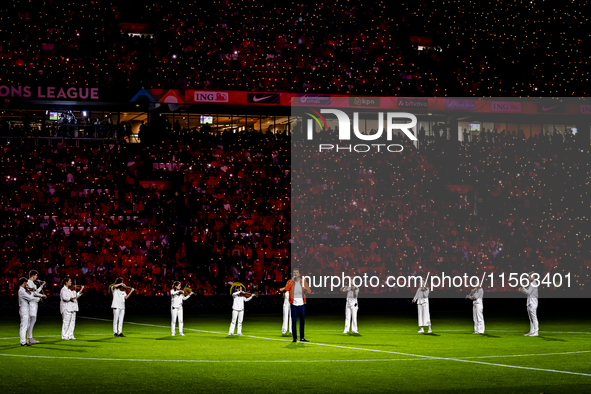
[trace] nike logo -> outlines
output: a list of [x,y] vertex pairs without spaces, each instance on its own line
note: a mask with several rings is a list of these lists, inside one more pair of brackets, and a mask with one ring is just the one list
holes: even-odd
[[543,106],[543,111],[548,111],[552,109],[557,107],[558,106],[548,107]]
[[257,102],[273,97],[271,94],[270,96],[266,96],[260,97],[253,96],[252,100],[255,102]]

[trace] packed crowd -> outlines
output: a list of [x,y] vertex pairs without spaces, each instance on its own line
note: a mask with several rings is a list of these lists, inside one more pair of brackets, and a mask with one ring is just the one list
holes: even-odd
[[[405,138],[394,141],[406,146],[403,154],[370,153],[353,155],[321,154],[305,142],[298,143],[294,149],[292,188],[294,209],[292,237],[294,241],[293,263],[316,277],[340,274],[378,276],[383,280],[388,276],[437,274],[481,276],[485,273],[522,273],[534,271],[544,275],[549,272],[573,275],[576,290],[588,286],[591,273],[591,253],[585,246],[590,241],[591,235],[587,229],[591,217],[589,180],[590,168],[588,145],[579,144],[572,134],[534,135],[526,139],[522,131],[488,130],[467,143],[440,138],[417,151]],[[376,287],[376,293],[401,291],[397,289]],[[495,290],[501,286],[497,280]]]
[[55,294],[60,279],[68,275],[91,292],[106,294],[109,286],[119,275],[142,295],[167,295],[173,280],[180,280],[200,295],[227,294],[229,283],[240,281],[263,294],[275,294],[284,281],[289,270],[289,158],[287,136],[246,132],[239,135],[229,134],[218,136],[197,133],[182,141],[146,146],[83,144],[79,147],[62,145],[42,146],[8,144],[0,152],[0,171],[3,180],[0,194],[1,294],[13,294],[17,279],[31,269],[37,269]]
[[[173,281],[178,279],[201,295],[227,294],[229,284],[239,281],[263,294],[275,294],[285,283],[292,265],[300,265],[306,274],[358,273],[399,275],[444,272],[454,274],[505,271],[572,272],[577,287],[588,282],[591,271],[588,225],[590,214],[588,177],[590,169],[588,154],[571,136],[533,136],[526,140],[523,133],[491,131],[467,143],[441,139],[418,150],[399,136],[396,142],[406,146],[403,154],[363,154],[349,160],[346,156],[318,155],[297,144],[290,148],[289,136],[250,131],[233,134],[192,133],[176,141],[143,145],[95,144],[36,146],[27,141],[4,145],[0,153],[0,246],[0,294],[13,294],[17,278],[36,268],[56,292],[60,279],[67,275],[92,292],[103,294],[119,275],[142,295],[166,295]],[[470,186],[460,193],[446,185]],[[290,215],[291,203],[297,214]]]
[[97,0],[91,4],[58,0],[20,0],[1,3],[0,50],[0,79],[3,85],[62,85],[131,88],[226,89],[230,90],[277,91],[417,96],[588,96],[588,84],[579,83],[588,79],[591,68],[587,54],[585,2],[569,1],[558,7],[539,1],[503,3],[501,8],[496,1],[469,1],[465,0],[362,3],[358,1],[333,0],[325,2],[279,2],[268,0],[160,1],[156,2]]

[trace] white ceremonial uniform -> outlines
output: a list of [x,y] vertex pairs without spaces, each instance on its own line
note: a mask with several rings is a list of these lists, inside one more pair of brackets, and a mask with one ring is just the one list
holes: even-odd
[[520,290],[527,295],[527,308],[528,314],[530,321],[530,330],[528,334],[536,336],[538,335],[539,327],[537,315],[538,299],[538,287],[531,284],[527,287]]
[[171,325],[171,332],[174,337],[176,330],[176,324],[177,318],[179,325],[179,333],[183,336],[183,301],[187,300],[191,296],[184,296],[184,290],[171,290],[171,314],[172,318]]
[[473,299],[473,310],[474,332],[477,334],[484,334],[485,329],[485,325],[483,315],[483,293],[484,293],[482,288],[480,288],[472,295],[467,298]]
[[424,291],[421,286],[417,291],[413,300],[417,303],[418,311],[418,326],[421,327],[427,326],[431,326],[429,307],[429,301],[428,297],[429,293],[429,289],[427,287]]
[[244,313],[244,303],[249,301],[253,298],[252,294],[249,298],[239,296],[240,292],[239,291],[232,294],[233,300],[232,321],[230,326],[229,335],[234,335],[234,330],[236,326],[236,322],[238,322],[237,329],[237,335],[242,335],[242,325]]
[[357,300],[359,290],[357,287],[351,286],[345,286],[342,291],[347,291],[346,308],[345,326],[344,333],[348,333],[350,329],[354,334],[358,333],[357,319],[358,305],[358,298]]
[[61,336],[63,340],[69,340],[74,339],[74,333],[76,314],[78,310],[78,304],[77,299],[71,301],[71,298],[77,298],[81,293],[73,291],[67,287],[63,286],[60,292],[60,311],[62,315],[62,331]]
[[29,309],[29,323],[27,335],[27,339],[33,339],[33,329],[36,322],[37,318],[38,305],[40,300],[43,295],[42,292],[42,285],[39,289],[32,280],[28,280],[27,287],[31,289],[34,289],[34,293],[32,295],[36,298],[30,302]]
[[283,317],[282,334],[286,334],[287,332],[292,333],[292,328],[291,309],[289,301],[289,292],[285,291],[283,296],[284,300],[283,307]]
[[114,334],[121,334],[122,332],[123,323],[125,312],[125,302],[127,294],[125,290],[118,288],[112,288],[113,299],[111,307],[113,310],[114,315],[113,326],[113,330]]
[[21,321],[20,322],[20,341],[21,345],[25,345],[27,342],[27,333],[30,320],[30,302],[31,304],[36,297],[30,294],[23,288],[19,286],[18,294],[19,312]]

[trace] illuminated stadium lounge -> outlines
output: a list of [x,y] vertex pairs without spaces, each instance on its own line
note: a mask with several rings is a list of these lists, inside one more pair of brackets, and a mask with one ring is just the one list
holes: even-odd
[[[16,86],[0,86],[0,95],[4,100],[0,113],[0,137],[33,137],[41,141],[54,139],[75,140],[117,140],[132,143],[140,143],[139,132],[143,123],[155,136],[166,133],[170,137],[185,135],[197,130],[215,133],[235,133],[251,129],[263,133],[289,133],[295,121],[291,116],[291,100],[298,97],[300,105],[341,107],[360,112],[360,131],[368,133],[378,128],[378,122],[371,113],[364,113],[364,108],[375,112],[379,107],[414,113],[418,121],[414,131],[426,143],[430,143],[440,136],[446,139],[478,141],[489,131],[523,132],[525,138],[542,133],[550,136],[556,133],[578,135],[589,141],[591,118],[591,106],[587,101],[560,103],[547,113],[545,107],[521,100],[501,101],[506,99],[458,99],[375,97],[370,98],[338,95],[316,95],[284,93],[256,93],[225,91],[212,92],[186,90],[183,95],[179,90],[143,89],[139,92],[117,91],[110,89],[77,89],[72,88]],[[336,120],[329,117],[326,124],[333,129],[336,124]]]
[[[103,89],[99,89],[95,99],[77,100],[41,97],[23,97],[23,89],[7,88],[0,90],[0,96],[7,97],[0,111],[0,137],[29,137],[44,140],[56,139],[77,140],[120,140],[132,143],[140,142],[138,135],[141,124],[151,127],[161,126],[179,136],[204,128],[214,133],[239,132],[249,129],[265,133],[279,133],[288,132],[290,128],[289,107],[279,106],[271,107],[257,106],[253,104],[243,106],[211,104],[207,102],[189,105],[167,102],[159,103],[143,91],[136,95],[123,93],[118,94],[108,90],[103,94]],[[130,101],[121,101],[120,97],[128,97]]]

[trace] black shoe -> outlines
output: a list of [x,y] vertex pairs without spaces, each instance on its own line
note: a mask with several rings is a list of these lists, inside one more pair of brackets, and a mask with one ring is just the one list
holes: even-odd
[[21,346],[27,347],[31,347],[33,346],[27,343],[25,344],[21,344]]
[[305,339],[301,339],[300,342],[309,342],[309,341]]
[[121,333],[117,336],[122,337],[127,337],[122,333]]
[[114,337],[119,337],[119,334],[115,333],[114,332]]
[[294,339],[292,342],[295,343],[298,341]]

